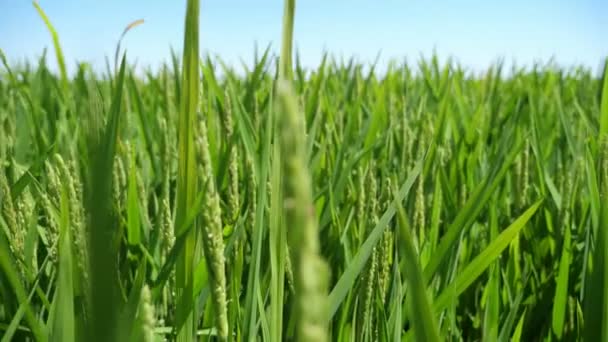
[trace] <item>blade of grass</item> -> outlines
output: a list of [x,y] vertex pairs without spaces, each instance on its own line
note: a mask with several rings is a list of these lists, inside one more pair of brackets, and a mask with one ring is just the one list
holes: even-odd
[[265,209],[267,201],[267,192],[268,164],[272,138],[272,115],[265,118],[266,124],[263,134],[263,140],[261,151],[261,155],[256,167],[259,171],[256,172],[258,182],[256,210],[254,221],[254,233],[251,252],[252,260],[249,268],[246,293],[245,298],[244,323],[243,336],[247,336],[247,340],[254,340],[256,335],[257,316],[258,312],[256,303],[257,297],[257,292],[260,291],[260,273],[262,245],[266,227],[265,220]]
[[[282,336],[283,328],[283,320],[285,272],[285,260],[287,256],[286,251],[287,241],[285,229],[282,224],[282,216],[279,210],[283,202],[281,191],[276,190],[271,193],[270,197],[271,209],[269,215],[269,243],[271,280],[270,287],[270,334],[271,341],[279,341],[283,340]],[[282,183],[280,170],[281,161],[280,148],[279,144],[274,144],[273,148],[273,152],[271,176],[271,185],[272,189],[281,189]]]
[[524,310],[524,312],[522,314],[511,339],[512,342],[517,342],[521,341],[521,337],[525,320],[526,316],[526,310]]
[[128,24],[123,31],[120,36],[115,50],[114,59],[114,67],[115,71],[118,66],[118,62],[120,50],[120,47],[122,40],[126,34],[128,32],[132,29],[144,23],[144,19],[138,19]]
[[141,243],[141,236],[140,213],[137,183],[137,174],[135,162],[135,152],[130,152],[132,153],[128,156],[129,162],[127,200],[127,239],[129,244],[134,246]]
[[151,121],[147,119],[141,92],[140,91],[133,75],[129,75],[128,80],[128,85],[129,91],[132,95],[131,97],[137,113],[139,121],[140,129],[144,138],[143,143],[155,173],[159,173],[160,167],[158,164],[158,159],[154,158],[152,128]]
[[[8,282],[14,292],[14,294],[20,304],[27,303],[28,299],[27,293],[23,287],[16,266],[15,259],[10,251],[9,242],[3,230],[0,230],[0,268],[2,271],[3,277],[8,280]],[[35,339],[39,341],[46,341],[43,327],[40,324],[34,312],[29,304],[24,304],[25,306],[24,310],[25,319]],[[4,222],[1,219],[0,222]]]
[[585,320],[584,331],[584,337],[586,341],[602,341],[608,339],[608,230],[608,205],[605,199],[608,198],[608,140],[605,136],[600,149],[599,165],[601,165],[598,174],[599,197],[600,201],[599,206],[599,216],[598,225],[592,246],[592,266],[588,268],[588,281],[585,281],[586,285],[584,300],[585,308],[584,316]]
[[54,315],[50,333],[49,341],[68,342],[75,341],[74,297],[72,269],[72,241],[69,223],[69,207],[66,189],[62,187],[60,204],[61,210],[59,248],[59,273],[56,293],[53,302]]
[[[42,272],[39,272],[36,277],[32,284],[32,288],[30,291],[26,301],[20,303],[18,310],[15,313],[8,326],[4,327],[5,331],[3,336],[1,342],[8,342],[13,341],[13,337],[15,333],[18,329],[25,330],[25,328],[19,326],[20,323],[27,310],[31,309],[30,308],[30,304],[34,295],[38,289],[40,279],[42,275]],[[48,262],[48,256],[42,264],[41,270],[45,270],[44,269]]]
[[[175,219],[175,229],[182,226],[187,214],[187,210],[192,206],[196,192],[196,182],[195,147],[194,136],[195,116],[199,108],[199,85],[200,81],[199,66],[199,32],[200,0],[188,0],[185,19],[185,26],[183,60],[181,76],[180,110],[178,124],[178,156],[177,193]],[[176,299],[186,295],[190,298],[194,295],[193,291],[194,259],[201,254],[201,245],[197,246],[197,237],[196,230],[190,230],[186,237],[185,244],[177,259],[175,285]],[[193,340],[195,329],[194,315],[192,311],[194,298],[192,298],[187,305],[176,308],[177,336],[177,342],[188,342]]]
[[[496,262],[489,268],[489,278],[486,287],[486,300],[484,313],[483,332],[484,339],[490,341],[496,341],[498,337],[500,293],[500,264]],[[490,209],[490,240],[495,240],[498,234],[498,215],[496,206],[492,206]],[[494,202],[498,202],[497,195]]]
[[[501,181],[505,176],[510,166],[523,144],[521,140],[507,155],[504,151],[499,154],[497,160],[504,160],[503,165],[497,164],[500,169],[495,173],[491,173],[477,188],[466,202],[464,207],[458,214],[441,240],[435,251],[433,256],[425,268],[424,271],[425,278],[428,283],[447,255],[452,246],[461,232],[472,224],[473,220],[479,213]],[[505,138],[504,143],[510,139]]]
[[[87,194],[86,207],[88,214],[89,249],[90,263],[89,270],[91,285],[89,300],[91,304],[91,316],[89,334],[90,339],[94,341],[101,341],[116,340],[116,317],[119,307],[119,292],[117,274],[115,270],[118,255],[115,242],[117,231],[117,219],[113,209],[112,198],[112,175],[107,171],[113,169],[114,159],[118,136],[125,70],[127,58],[123,56],[119,73],[116,81],[107,123],[100,137],[99,127],[91,126],[89,133],[89,143],[91,159],[88,166],[89,181]],[[96,116],[101,113],[91,113]]]
[[600,115],[600,125],[599,136],[600,140],[608,136],[608,58],[606,58],[604,62],[603,78],[603,82],[601,94]]
[[127,341],[132,336],[136,321],[136,315],[141,296],[142,289],[145,283],[146,267],[147,263],[143,260],[138,268],[132,288],[127,301],[121,311],[120,315],[118,336],[120,336],[119,341]]
[[354,257],[351,263],[348,265],[329,295],[329,317],[333,318],[345,297],[349,293],[367,262],[375,246],[383,235],[385,229],[395,214],[398,206],[408,194],[413,184],[421,172],[424,159],[420,159],[410,173],[388,208],[382,216]]
[[524,227],[529,220],[536,212],[543,202],[543,200],[539,200],[526,211],[508,227],[465,267],[442,293],[437,298],[434,303],[434,310],[438,312],[448,306],[451,301],[457,297],[473,283],[503,251]]
[[[503,342],[508,342],[508,337],[512,330],[513,324],[515,324],[516,316],[519,311],[520,306],[524,297],[525,293],[524,291],[520,291],[512,302],[512,304],[509,312],[502,324],[500,332],[498,336],[498,341]],[[523,288],[527,284],[529,277],[529,272],[523,276]],[[525,315],[525,309],[524,312]]]
[[431,308],[431,301],[428,295],[421,268],[420,263],[409,228],[403,206],[399,204],[397,215],[399,230],[399,236],[398,241],[400,246],[402,258],[403,268],[402,272],[405,274],[408,286],[408,294],[406,300],[408,303],[409,315],[412,319],[413,330],[418,341],[440,341],[439,333],[436,321]]
[[40,6],[37,1],[32,1],[33,5],[36,9],[39,15],[44,22],[47,29],[51,35],[53,42],[54,50],[55,48],[56,57],[59,68],[61,78],[61,82],[64,94],[67,95],[69,85],[67,73],[64,56],[60,44],[58,35],[54,27],[50,21],[46,14]]
[[553,302],[552,321],[552,329],[554,334],[561,340],[563,334],[567,303],[569,277],[571,258],[571,236],[570,227],[566,226],[564,235],[564,239],[557,278],[557,285]]

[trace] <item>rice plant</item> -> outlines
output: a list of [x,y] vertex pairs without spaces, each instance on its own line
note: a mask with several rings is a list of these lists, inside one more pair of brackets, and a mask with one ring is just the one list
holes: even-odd
[[73,76],[67,74],[59,33],[38,2],[32,8],[51,35],[59,73],[51,72],[44,55],[37,61],[12,64],[0,49],[0,335],[3,341],[252,341],[544,341],[563,340],[606,341],[608,337],[608,58],[600,76],[583,67],[562,68],[549,63],[508,70],[499,62],[479,76],[451,60],[441,64],[435,55],[416,64],[392,63],[383,73],[352,60],[344,62],[327,53],[317,68],[304,68],[292,51],[297,14],[295,0],[285,0],[280,56],[267,49],[257,54],[246,73],[218,59],[199,55],[199,15],[202,9],[198,0],[188,0],[184,26],[184,51],[143,77],[136,73],[128,53],[121,50],[122,37],[143,20],[127,23],[114,52],[114,66],[100,74],[81,62]]

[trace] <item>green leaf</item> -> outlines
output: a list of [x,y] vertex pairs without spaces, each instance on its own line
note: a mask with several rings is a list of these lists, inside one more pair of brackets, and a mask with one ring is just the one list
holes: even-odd
[[158,160],[155,156],[153,145],[153,141],[151,121],[146,116],[146,114],[141,92],[140,92],[133,75],[129,75],[128,80],[128,88],[138,116],[140,129],[144,138],[143,143],[148,155],[148,157],[152,165],[154,172],[159,172],[160,168],[158,164]]
[[375,246],[383,235],[385,229],[395,214],[398,207],[409,192],[413,184],[421,172],[424,159],[420,159],[417,163],[389,206],[369,235],[354,257],[351,263],[348,265],[329,295],[329,318],[332,319],[344,299],[353,286],[367,262]]
[[136,316],[141,296],[141,292],[145,283],[146,269],[147,262],[141,261],[137,271],[136,276],[127,301],[121,311],[119,323],[118,334],[120,337],[119,341],[127,341],[133,334],[135,328]]
[[60,226],[59,248],[58,249],[59,259],[57,289],[53,303],[54,314],[50,332],[50,341],[65,342],[75,341],[75,325],[74,306],[73,269],[71,228],[69,224],[69,207],[66,188],[62,187],[61,195]]
[[522,333],[526,315],[526,312],[525,309],[518,323],[511,339],[512,342],[517,342],[521,341],[521,337]]
[[[180,109],[178,121],[178,157],[175,223],[176,235],[187,218],[187,212],[194,202],[197,191],[197,184],[194,133],[196,114],[199,110],[200,84],[199,61],[199,32],[200,0],[188,0],[186,9],[183,60],[181,75]],[[177,333],[177,341],[182,342],[193,341],[195,328],[193,308],[194,264],[196,258],[202,254],[201,243],[197,244],[197,229],[188,231],[184,241],[184,245],[177,258],[175,273],[175,298],[183,297],[188,299],[187,304],[176,308],[175,317],[175,326]]]
[[[498,336],[499,318],[499,310],[500,300],[499,296],[500,292],[500,264],[496,262],[489,268],[489,278],[485,290],[485,305],[483,325],[483,332],[484,340],[491,341],[497,341]],[[493,240],[498,236],[498,219],[497,206],[492,206],[490,209],[490,239]],[[497,202],[497,196],[495,196],[495,202]]]
[[564,323],[567,306],[569,276],[571,259],[571,236],[570,227],[567,225],[564,229],[564,240],[562,248],[562,253],[559,265],[559,269],[557,279],[557,285],[553,302],[552,321],[552,329],[557,338],[561,340],[564,328]]
[[[506,318],[503,322],[500,333],[498,337],[498,341],[503,342],[508,341],[508,338],[517,317],[521,303],[524,297],[525,293],[524,291],[520,291],[512,302],[511,307],[508,314]],[[522,287],[524,287],[528,280],[530,274],[526,274],[523,278],[523,283]]]
[[[22,284],[17,267],[16,259],[11,251],[9,242],[4,232],[4,229],[0,229],[0,269],[4,278],[6,279],[16,298],[20,308],[24,312],[25,320],[31,331],[34,338],[38,341],[46,341],[44,330],[35,315],[35,313],[29,303],[27,293]],[[1,214],[0,216],[0,224],[5,225]]]
[[[500,151],[496,159],[498,161],[503,161],[503,163],[497,163],[493,170],[476,188],[466,202],[463,208],[458,213],[455,219],[449,226],[441,240],[428,264],[424,270],[425,279],[428,283],[447,256],[449,251],[462,231],[470,226],[476,217],[490,198],[494,191],[505,176],[511,164],[523,145],[522,141],[518,141],[508,154],[504,149]],[[508,135],[504,135],[503,144],[512,144]]]
[[[34,294],[38,288],[40,279],[42,275],[42,272],[39,272],[35,280],[32,285],[32,289],[31,289],[26,301],[21,302],[11,321],[7,327],[5,328],[5,332],[2,338],[1,342],[8,342],[13,341],[13,337],[16,331],[20,328],[19,324],[21,321],[27,310],[30,310],[30,304]],[[45,270],[44,269],[48,262],[48,256],[42,264],[41,270]]]
[[490,265],[503,251],[516,236],[529,220],[536,212],[544,200],[540,200],[533,205],[527,210],[507,228],[494,240],[474,259],[462,270],[458,274],[457,276],[450,284],[437,298],[434,303],[435,312],[438,312],[448,306],[451,301],[456,298],[474,282]]
[[397,216],[399,229],[399,237],[398,241],[401,249],[403,268],[402,272],[406,277],[409,291],[406,300],[408,302],[409,316],[412,320],[413,330],[418,341],[441,341],[436,321],[431,308],[431,301],[428,295],[420,264],[419,258],[409,228],[403,207],[399,205]]
[[58,35],[54,27],[50,21],[46,14],[40,6],[37,1],[32,1],[33,4],[42,20],[44,21],[46,27],[50,34],[51,34],[58,64],[60,73],[63,91],[67,94],[69,85],[68,80],[65,62]]
[[600,126],[599,135],[600,139],[608,137],[608,58],[606,58],[604,62],[603,79],[603,83],[601,95],[600,116]]
[[[585,320],[584,331],[584,336],[586,341],[603,341],[608,339],[608,202],[604,199],[608,198],[608,173],[604,166],[598,171],[599,199],[599,213],[598,228],[593,236],[595,241],[592,245],[592,266],[587,269],[589,273],[585,282],[586,287],[584,295],[584,301],[585,309],[584,316]],[[608,162],[603,159],[608,157],[608,141],[604,140],[602,147],[604,149],[600,151],[599,165],[605,166]]]
[[16,85],[16,81],[17,82],[14,74],[8,63],[6,56],[3,50],[1,48],[0,51],[0,59],[8,74],[10,80],[13,85]]
[[257,170],[256,177],[258,183],[256,205],[256,211],[254,221],[254,228],[251,255],[252,259],[249,268],[245,299],[244,314],[244,323],[243,336],[247,336],[247,340],[253,340],[257,333],[256,325],[258,312],[259,308],[256,304],[257,297],[260,290],[260,271],[262,260],[263,239],[267,228],[267,224],[265,224],[265,209],[267,202],[267,181],[269,170],[269,158],[271,149],[273,116],[268,116],[266,119],[266,125],[263,131],[261,155],[258,165],[255,165]]
[[288,257],[287,252],[287,243],[286,228],[282,223],[282,214],[281,209],[283,201],[281,187],[282,179],[280,170],[281,162],[280,148],[279,144],[274,144],[273,148],[272,167],[270,179],[272,188],[278,190],[271,192],[270,197],[271,209],[269,215],[269,242],[270,264],[271,279],[270,288],[271,294],[270,303],[270,332],[271,340],[276,341],[282,341],[284,309],[285,262]]
[[31,182],[36,182],[35,176],[39,173],[45,162],[48,158],[52,152],[55,146],[53,143],[45,152],[37,157],[36,162],[31,165],[18,179],[11,187],[11,193],[13,200],[16,200]]
[[182,226],[176,229],[176,240],[168,254],[164,263],[161,268],[156,278],[152,283],[152,285],[156,290],[160,290],[165,284],[171,274],[174,270],[177,259],[185,245],[185,242],[190,232],[193,228],[196,219],[200,213],[200,209],[205,193],[201,191],[197,196],[193,205],[188,212],[186,219],[182,225]]
[[[257,155],[257,150],[255,136],[255,131],[251,123],[248,119],[243,108],[242,104],[239,99],[234,96],[234,91],[229,91],[228,94],[231,98],[233,106],[233,113],[238,132],[245,149],[245,151],[249,156],[253,156]],[[252,158],[254,163],[256,167],[256,173],[258,171],[257,163],[259,162],[256,158]],[[259,179],[260,175],[256,174],[256,178]]]
[[[91,304],[91,325],[89,330],[91,341],[102,341],[115,340],[117,332],[117,314],[119,310],[119,292],[117,275],[115,266],[118,262],[117,239],[117,218],[113,210],[112,197],[112,173],[107,170],[113,170],[114,159],[118,137],[121,107],[123,96],[123,87],[126,64],[126,58],[123,56],[119,73],[113,91],[112,101],[106,126],[100,133],[95,126],[89,126],[89,152],[91,156],[88,167],[89,182],[85,208],[88,212],[89,252],[90,266],[89,271],[91,286],[91,291],[89,299]],[[93,116],[92,120],[101,120]],[[101,113],[90,113],[97,116]]]
[[128,157],[129,159],[129,174],[128,179],[127,202],[127,233],[128,243],[131,245],[137,245],[141,243],[141,232],[139,200],[137,182],[137,172],[135,162],[135,153],[132,151]]

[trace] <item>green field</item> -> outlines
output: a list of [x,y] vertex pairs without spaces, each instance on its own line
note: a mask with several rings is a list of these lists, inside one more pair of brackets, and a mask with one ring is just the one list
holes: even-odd
[[496,64],[478,76],[453,62],[439,63],[435,56],[411,65],[392,63],[383,73],[353,60],[340,63],[328,53],[316,69],[304,69],[292,53],[294,0],[286,0],[280,57],[267,50],[259,52],[247,71],[199,55],[199,0],[188,0],[182,52],[157,70],[136,73],[124,46],[116,51],[103,74],[80,62],[73,77],[67,74],[59,36],[40,6],[36,8],[53,37],[58,69],[41,60],[12,66],[1,49],[0,90],[0,335],[3,341],[216,341],[608,341],[608,58],[601,76],[581,67],[566,68],[548,64],[523,69]]

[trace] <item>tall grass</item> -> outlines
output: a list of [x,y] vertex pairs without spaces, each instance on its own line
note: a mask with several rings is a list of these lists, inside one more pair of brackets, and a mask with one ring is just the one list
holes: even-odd
[[608,313],[606,245],[608,180],[608,59],[601,76],[581,67],[561,68],[551,64],[508,70],[500,62],[478,76],[452,61],[440,65],[435,55],[415,65],[392,63],[385,73],[351,60],[342,62],[326,54],[317,68],[304,68],[292,51],[296,3],[285,0],[280,57],[268,49],[256,56],[244,74],[217,58],[199,56],[199,0],[188,0],[185,17],[183,54],[157,69],[137,74],[118,45],[115,66],[100,76],[83,62],[68,76],[58,35],[39,3],[34,6],[51,35],[59,66],[56,76],[43,58],[15,65],[1,52],[0,91],[0,332],[3,341],[22,340],[48,341],[255,340],[343,341],[488,340],[494,341],[605,340]]
[[[199,11],[200,4],[198,0],[187,1],[184,41],[184,47],[181,74],[181,90],[179,96],[179,101],[177,165],[175,217],[174,232],[175,236],[182,234],[181,228],[185,223],[188,212],[193,209],[194,199],[197,189],[194,131],[196,115],[199,110],[200,85],[199,64]],[[176,318],[177,341],[185,342],[192,341],[195,332],[194,293],[194,273],[195,267],[201,255],[200,236],[196,228],[188,230],[185,234],[183,246],[177,256],[175,271],[175,294],[177,302],[181,304],[176,309]],[[196,227],[196,222],[192,224]]]

